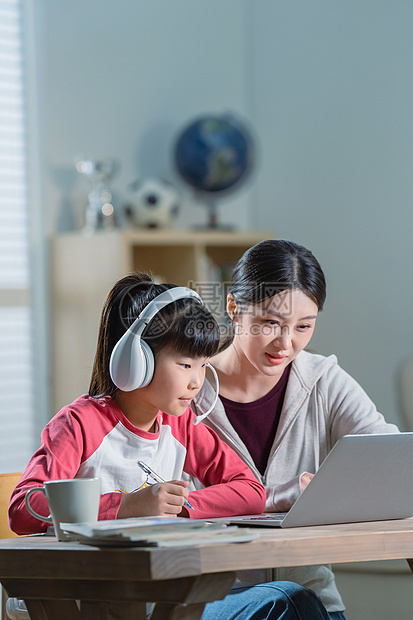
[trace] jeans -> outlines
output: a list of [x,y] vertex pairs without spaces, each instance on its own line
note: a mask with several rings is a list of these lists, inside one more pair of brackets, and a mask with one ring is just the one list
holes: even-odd
[[342,612],[333,612],[329,615],[321,601],[313,591],[292,582],[284,581],[278,581],[269,583],[258,584],[251,587],[235,588],[222,600],[206,604],[201,620],[339,620],[346,620]]
[[[327,613],[319,598],[310,590],[291,582],[280,581],[266,584],[260,584],[253,587],[235,589],[223,600],[207,604],[201,620],[230,620],[234,618],[241,620],[272,620],[280,618],[287,620],[326,620],[346,620],[343,612],[335,612]],[[9,618],[30,620],[26,607],[22,599],[7,599],[7,610]]]

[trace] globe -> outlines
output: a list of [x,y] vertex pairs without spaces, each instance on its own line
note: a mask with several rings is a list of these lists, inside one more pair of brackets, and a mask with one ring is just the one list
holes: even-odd
[[252,135],[243,122],[233,116],[229,115],[209,115],[201,117],[189,123],[181,132],[176,142],[174,155],[177,171],[185,182],[195,190],[196,194],[205,202],[209,209],[209,219],[207,228],[217,228],[216,199],[237,189],[245,182],[253,168],[254,150]]

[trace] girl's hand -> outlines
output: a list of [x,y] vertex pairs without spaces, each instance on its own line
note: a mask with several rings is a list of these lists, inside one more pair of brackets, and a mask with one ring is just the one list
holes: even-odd
[[300,479],[300,489],[302,493],[304,490],[308,485],[311,480],[314,476],[314,474],[307,472],[305,472],[301,474]]
[[188,517],[188,512],[184,506],[184,500],[188,497],[189,493],[187,488],[190,482],[186,481],[172,480],[172,481],[154,484],[136,492],[122,494],[122,501],[117,516],[118,519],[124,518],[148,516],[161,515],[166,515],[172,518],[178,516],[183,516]]

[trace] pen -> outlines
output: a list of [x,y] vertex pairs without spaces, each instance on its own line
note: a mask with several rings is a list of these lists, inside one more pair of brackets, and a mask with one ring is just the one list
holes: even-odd
[[[162,483],[166,481],[164,480],[145,463],[142,461],[137,461],[138,466],[149,476],[154,480],[159,483]],[[194,510],[194,508],[191,504],[187,499],[185,499],[184,504],[187,508]]]

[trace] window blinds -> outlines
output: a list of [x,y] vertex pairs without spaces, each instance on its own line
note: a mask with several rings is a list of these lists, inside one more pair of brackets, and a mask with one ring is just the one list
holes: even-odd
[[32,376],[32,314],[30,304],[30,284],[27,193],[24,71],[20,0],[0,0],[0,472],[22,471],[34,449],[33,381]]

